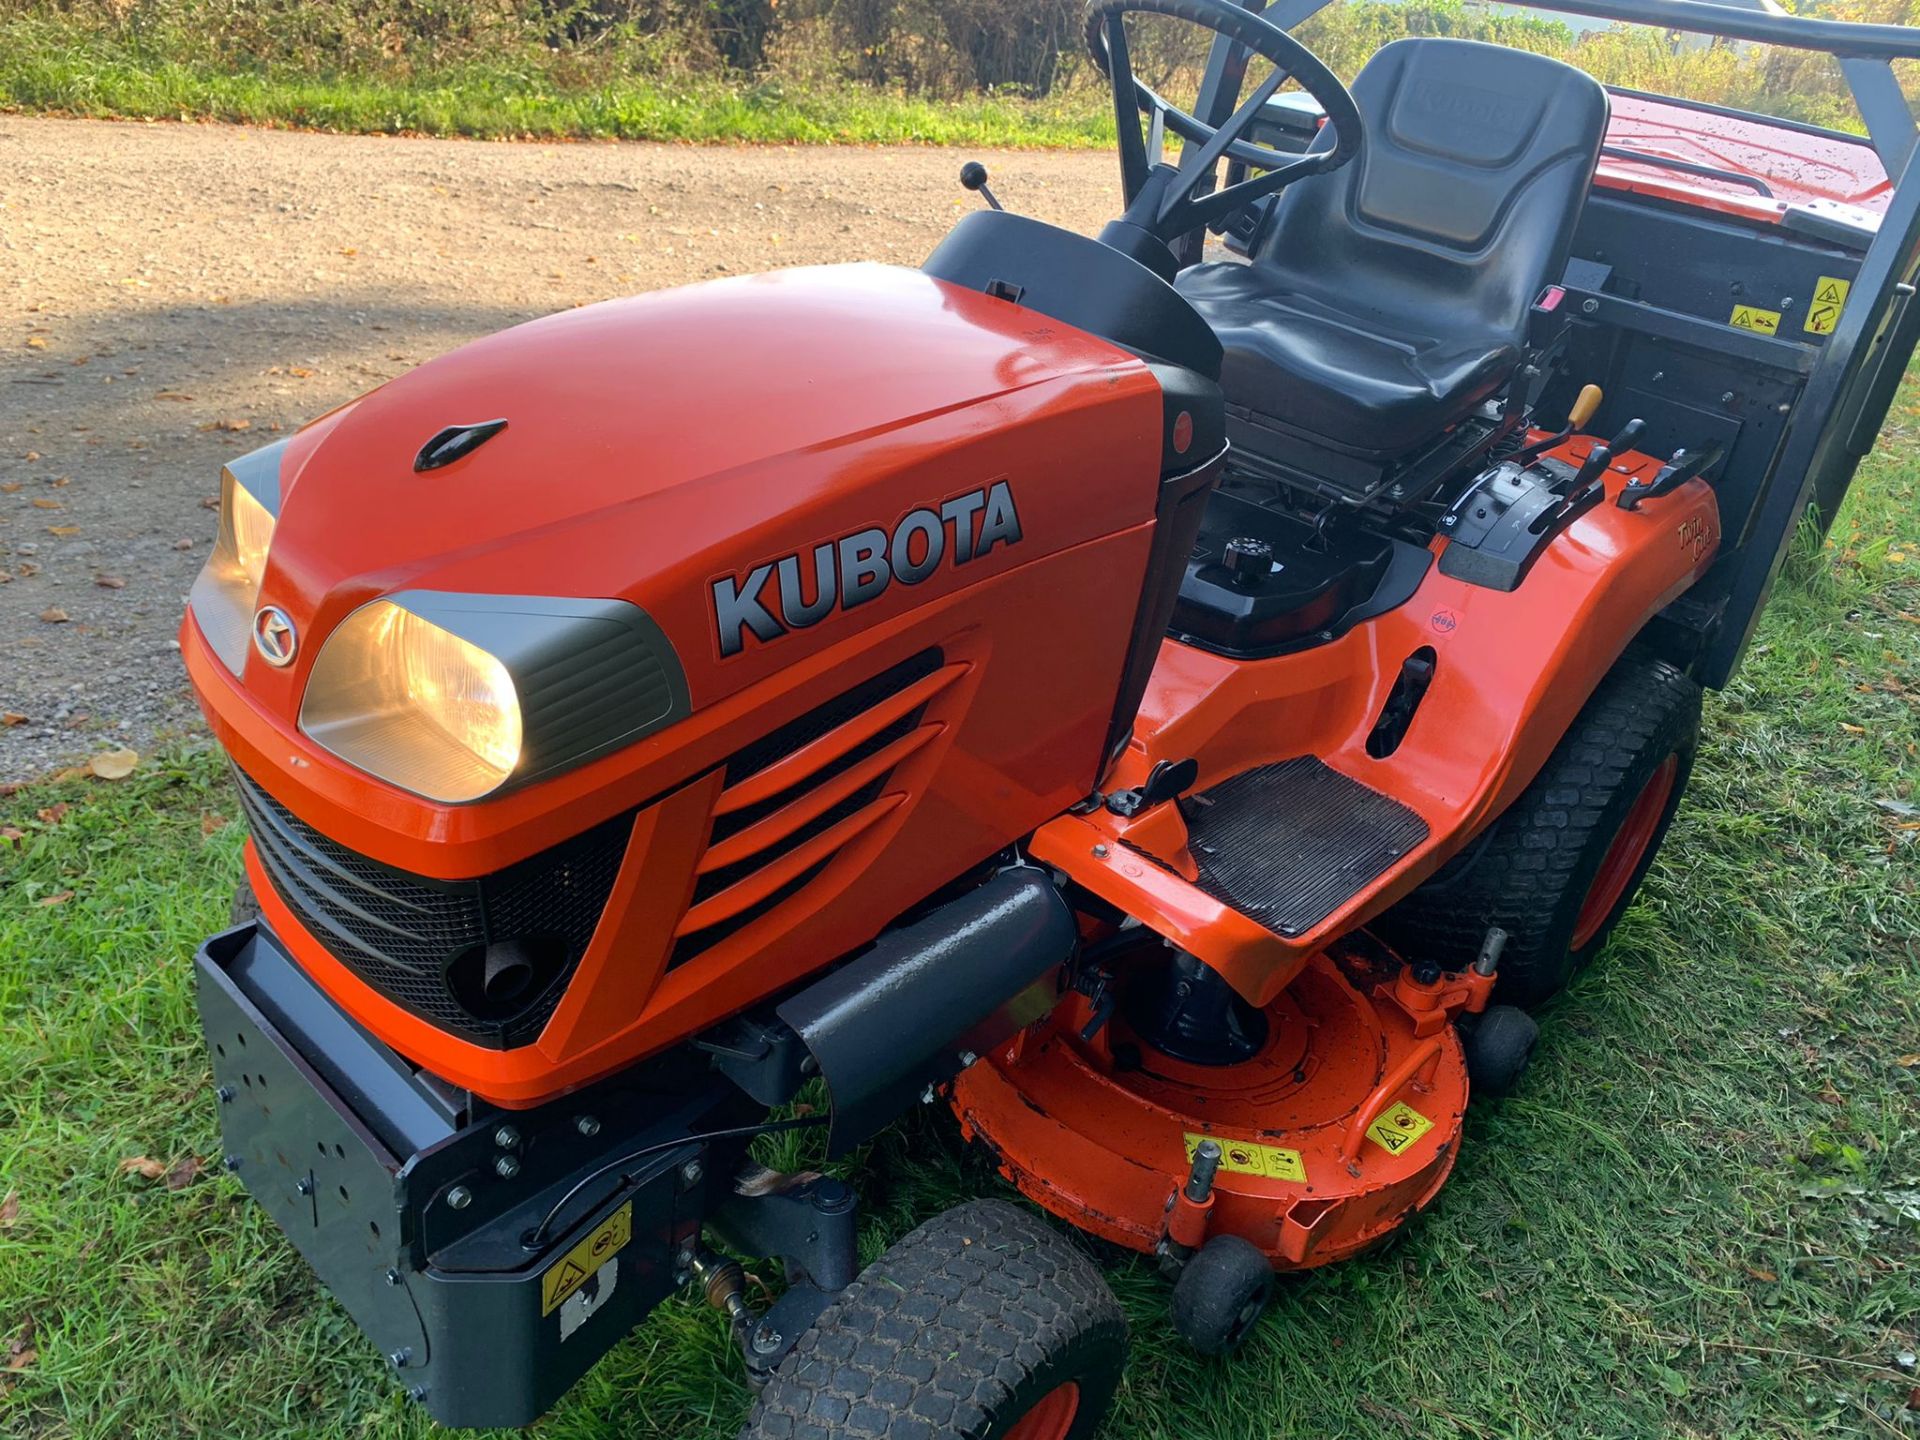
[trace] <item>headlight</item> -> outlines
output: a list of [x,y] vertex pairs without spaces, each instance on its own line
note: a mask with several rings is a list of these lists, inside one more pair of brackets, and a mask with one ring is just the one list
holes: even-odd
[[191,589],[190,606],[211,648],[235,675],[242,672],[250,639],[252,619],[279,506],[280,495],[279,464],[287,443],[284,439],[233,461],[222,468],[219,525],[214,549]]
[[546,774],[633,740],[687,713],[685,677],[669,644],[646,614],[627,602],[474,595],[413,591],[371,602],[350,615],[326,640],[309,675],[299,726],[319,745],[361,769],[431,800],[457,802],[479,799],[512,780]]
[[314,740],[343,759],[438,801],[471,800],[498,788],[519,764],[523,742],[522,714],[512,678],[496,657],[390,601],[377,601],[353,613],[330,638],[313,667],[299,723]]

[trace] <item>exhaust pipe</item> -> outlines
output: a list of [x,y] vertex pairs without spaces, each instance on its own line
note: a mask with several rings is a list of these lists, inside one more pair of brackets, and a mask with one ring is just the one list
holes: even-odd
[[775,1008],[780,1019],[798,1034],[828,1085],[832,1106],[828,1154],[837,1157],[869,1138],[910,1106],[931,1085],[945,1083],[973,1060],[1048,1012],[1059,996],[1056,973],[1071,957],[1078,935],[1071,910],[1041,869],[1022,867],[1007,870],[921,919],[881,936],[867,952]]

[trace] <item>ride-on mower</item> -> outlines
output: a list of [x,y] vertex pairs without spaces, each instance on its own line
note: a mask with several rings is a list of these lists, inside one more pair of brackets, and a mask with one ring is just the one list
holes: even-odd
[[[1388,44],[1348,88],[1287,33],[1312,1],[1093,0],[1087,36],[1117,105],[1125,210],[1096,240],[1005,211],[977,165],[961,178],[984,198],[920,267],[804,268],[597,305],[525,325],[433,361],[225,468],[218,548],[193,590],[181,646],[251,826],[235,926],[204,945],[197,972],[228,1160],[429,1413],[454,1426],[529,1423],[677,1286],[724,1310],[758,1390],[750,1436],[1087,1436],[1109,1406],[1126,1349],[1123,1318],[1093,1264],[1026,1205],[980,1199],[930,1221],[861,1270],[853,1187],[749,1160],[756,1136],[817,1125],[840,1156],[914,1105],[941,1102],[1033,1206],[1165,1269],[1174,1327],[1201,1352],[1229,1352],[1257,1320],[1277,1274],[1357,1255],[1429,1205],[1457,1160],[1467,1106],[1516,1082],[1538,1033],[1528,1013],[1596,955],[1645,874],[1687,786],[1704,689],[1728,680],[1801,517],[1829,516],[1875,436],[1915,339],[1920,220],[1913,125],[1886,61],[1920,57],[1920,34],[1670,0],[1569,0],[1574,12],[1840,54],[1871,139],[1606,89],[1554,59],[1446,38]],[[1127,16],[1179,17],[1217,34],[1196,108],[1177,110],[1132,75]],[[741,1258],[782,1262],[786,1287],[765,1303],[744,1285]],[[1202,260],[1209,226],[1240,258]],[[1251,56],[1275,67],[1240,100]]]

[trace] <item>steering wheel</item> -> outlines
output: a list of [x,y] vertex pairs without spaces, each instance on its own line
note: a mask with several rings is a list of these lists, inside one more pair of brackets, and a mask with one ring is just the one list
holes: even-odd
[[[1230,0],[1092,0],[1087,11],[1087,41],[1096,64],[1111,80],[1128,221],[1166,243],[1308,176],[1331,172],[1353,159],[1363,144],[1364,125],[1349,89],[1311,52],[1280,27]],[[1200,25],[1271,61],[1275,71],[1217,128],[1169,103],[1132,73],[1124,20],[1133,13],[1163,15]],[[1291,77],[1321,105],[1334,134],[1334,145],[1299,156],[1243,139],[1266,102]],[[1211,193],[1196,194],[1224,155],[1264,172]],[[1158,151],[1168,128],[1199,150],[1177,169],[1159,159]],[[1149,139],[1142,136],[1140,114],[1150,115]]]

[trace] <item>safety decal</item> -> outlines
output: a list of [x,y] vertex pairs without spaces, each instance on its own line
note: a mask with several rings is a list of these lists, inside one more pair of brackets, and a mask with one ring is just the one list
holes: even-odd
[[585,1284],[589,1277],[604,1266],[630,1242],[632,1230],[632,1205],[630,1200],[617,1210],[542,1275],[543,1317],[551,1313]]
[[1733,327],[1768,335],[1778,334],[1781,317],[1781,312],[1755,306],[1735,305],[1728,323]]
[[1220,1168],[1225,1171],[1299,1183],[1304,1183],[1308,1177],[1300,1151],[1249,1141],[1186,1132],[1184,1136],[1187,1159],[1190,1165],[1200,1143],[1212,1138],[1222,1149]]
[[1850,291],[1850,281],[1836,277],[1820,276],[1816,282],[1814,294],[1804,322],[1804,328],[1809,334],[1827,335],[1834,331]]
[[1382,1113],[1367,1129],[1365,1136],[1392,1154],[1400,1155],[1433,1128],[1433,1122],[1403,1102],[1397,1102]]
[[565,1343],[590,1318],[607,1304],[616,1289],[619,1266],[616,1258],[603,1264],[593,1277],[593,1284],[577,1290],[562,1302],[559,1318],[560,1340]]

